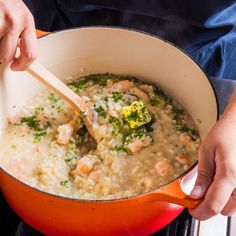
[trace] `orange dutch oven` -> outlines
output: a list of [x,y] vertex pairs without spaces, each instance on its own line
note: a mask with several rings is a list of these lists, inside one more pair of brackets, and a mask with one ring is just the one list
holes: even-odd
[[[38,39],[39,51],[38,61],[63,80],[76,76],[81,76],[87,74],[108,72],[112,73],[132,75],[148,82],[160,85],[167,93],[174,97],[182,104],[192,117],[196,124],[202,140],[217,119],[217,104],[214,92],[204,72],[189,56],[171,44],[160,39],[143,33],[120,28],[98,27],[88,27],[57,32]],[[185,207],[192,208],[196,207],[199,201],[190,199],[182,190],[189,191],[196,177],[196,162],[193,167],[167,185],[148,193],[123,199],[105,200],[88,200],[72,199],[51,194],[38,190],[23,183],[3,169],[0,170],[0,184],[1,190],[9,204],[20,217],[34,228],[47,235],[89,235],[117,235],[121,236],[130,235],[148,235],[158,230],[167,224],[180,214]],[[0,65],[0,136],[7,125],[6,118],[11,112],[13,105],[19,110],[38,92],[45,88],[34,79],[26,72],[11,72],[8,66]],[[43,32],[37,32],[42,36]]]

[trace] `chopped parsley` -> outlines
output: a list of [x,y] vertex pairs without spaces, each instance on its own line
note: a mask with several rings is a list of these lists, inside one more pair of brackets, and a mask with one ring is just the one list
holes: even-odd
[[182,109],[175,107],[177,106],[172,105],[172,111],[174,115],[174,119],[179,120],[180,120],[184,117],[182,116],[185,115],[185,111]]
[[193,141],[196,141],[198,137],[198,132],[194,129],[189,128],[184,122],[183,117],[185,115],[185,111],[182,109],[177,108],[177,107],[172,105],[172,112],[173,120],[175,121],[176,129],[182,132],[186,132],[190,136]]
[[138,129],[134,129],[127,135],[126,136],[124,140],[124,146],[126,146],[134,139],[139,139],[146,135],[147,133],[146,129],[144,128],[136,128]]
[[111,75],[108,73],[104,73],[106,74],[94,74],[86,76],[85,78],[87,81],[91,81],[94,85],[96,84],[100,86],[102,86],[102,87],[107,85],[107,80],[111,78]]
[[43,129],[45,130],[33,132],[34,140],[34,142],[39,142],[43,136],[45,136],[47,133],[46,129]]
[[188,134],[193,141],[196,141],[198,138],[198,134],[197,130],[193,129],[192,129],[188,127],[184,124],[183,124],[177,129],[183,132],[189,133]]
[[101,105],[95,109],[96,111],[99,115],[100,116],[105,118],[106,117],[106,113],[102,106]]
[[44,108],[42,107],[36,107],[34,113],[35,116],[38,116],[43,114],[44,112]]
[[152,106],[158,106],[156,105],[164,106],[165,105],[165,101],[164,100],[157,97],[158,96],[153,96],[150,98],[150,102]]
[[121,127],[122,125],[122,123],[119,118],[113,117],[115,116],[110,116],[109,119],[109,123],[111,123],[112,124],[114,129],[113,133],[117,133]]
[[154,96],[150,98],[150,101],[151,105],[156,106],[157,104],[158,106],[160,102],[157,97]]
[[116,75],[108,73],[104,73],[102,74],[94,74],[88,75],[78,79],[70,81],[68,84],[68,86],[72,88],[75,92],[79,93],[81,89],[82,90],[88,88],[91,84],[94,85],[98,85],[102,87],[105,87],[107,84],[107,80],[112,80],[113,82],[117,82],[123,80],[127,80],[134,81],[138,80],[135,77],[129,76]]
[[123,146],[117,146],[112,148],[112,150],[119,152],[127,152],[128,150],[128,145],[134,141],[136,139],[141,139],[148,136],[152,139],[149,133],[148,133],[146,128],[144,127],[140,128],[140,127],[136,129],[132,129],[130,132],[125,135],[124,134],[123,142]]
[[123,98],[123,94],[120,92],[112,92],[112,98],[116,103],[118,100],[122,100]]
[[90,82],[84,78],[80,79],[74,80],[68,83],[68,86],[74,88],[77,93],[82,89],[86,89],[89,85],[88,83]]
[[48,99],[54,103],[56,103],[60,98],[58,95],[53,92],[52,91],[48,97]]
[[58,113],[59,113],[64,111],[61,105],[58,105],[55,107]]
[[33,116],[21,117],[21,124],[24,124],[31,128],[33,130],[34,142],[37,142],[41,140],[41,138],[47,134],[47,129],[50,125],[49,123],[45,126],[43,127],[41,126],[37,116],[35,115],[31,115]]
[[130,106],[132,103],[131,99],[129,97],[125,99],[125,102],[127,106]]
[[76,146],[74,139],[70,138],[72,139],[69,140],[68,147],[69,150],[73,150],[77,147]]
[[147,136],[151,138],[152,139],[150,135],[145,127],[140,127],[136,129],[132,129],[128,134],[124,135],[123,142],[123,146],[116,146],[111,149],[114,150],[118,152],[120,151],[127,152],[128,150],[128,145],[134,141],[136,139],[142,139],[143,137],[147,137]]
[[71,150],[67,152],[66,155],[65,161],[68,162],[69,162],[76,158],[76,153],[73,151]]
[[160,99],[165,101],[167,104],[171,104],[172,103],[172,99],[167,95],[166,95],[162,89],[158,88],[155,86],[154,88],[154,92]]
[[21,117],[21,124],[25,124],[32,129],[36,131],[41,131],[41,129],[39,121],[37,118],[37,116],[33,115],[31,116],[25,117]]
[[60,182],[61,186],[66,187],[64,188],[69,188],[69,181],[67,180],[62,181]]
[[111,78],[112,76],[111,74],[107,73],[103,74],[93,74],[85,76],[82,78],[77,79],[69,82],[68,85],[76,90],[74,91],[78,93],[81,89],[86,89],[92,83],[94,85],[98,85],[103,87],[107,85],[107,80]]
[[124,146],[122,146],[118,147],[120,146],[116,146],[111,149],[118,152],[120,151],[127,152],[128,148]]

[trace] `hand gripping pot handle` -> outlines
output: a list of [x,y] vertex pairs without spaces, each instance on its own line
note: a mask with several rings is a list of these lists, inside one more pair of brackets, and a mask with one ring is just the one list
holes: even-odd
[[190,198],[188,194],[190,193],[194,185],[197,175],[197,167],[195,167],[195,168],[188,172],[185,176],[180,178],[165,186],[164,187],[154,191],[147,194],[148,200],[149,201],[164,201],[172,203],[186,207],[190,209],[192,209],[198,206],[202,200],[203,199],[194,199]]

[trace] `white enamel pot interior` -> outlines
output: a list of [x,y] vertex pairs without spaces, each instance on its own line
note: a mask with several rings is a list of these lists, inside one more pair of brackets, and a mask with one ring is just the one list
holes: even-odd
[[[193,119],[200,133],[201,139],[205,138],[204,137],[217,120],[217,104],[215,95],[211,85],[202,69],[189,57],[183,52],[174,46],[158,38],[142,33],[125,29],[102,27],[89,27],[63,31],[51,34],[38,40],[39,48],[39,62],[60,78],[65,81],[69,79],[93,73],[106,73],[106,72],[118,74],[131,75],[148,82],[158,85],[179,102],[186,109]],[[6,66],[0,65],[0,136],[7,124],[6,119],[8,115],[19,110],[34,96],[40,91],[45,88],[37,81],[26,72],[13,72]],[[188,179],[188,184],[194,180],[194,176],[191,172]]]

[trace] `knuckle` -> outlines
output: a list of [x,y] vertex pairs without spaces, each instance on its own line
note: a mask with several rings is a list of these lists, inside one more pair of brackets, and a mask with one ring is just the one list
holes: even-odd
[[227,172],[228,176],[233,177],[236,181],[236,165],[230,165],[228,168]]
[[204,170],[199,170],[198,173],[198,179],[200,179],[205,182],[211,182],[212,178],[212,177],[209,173]]
[[9,29],[10,30],[14,30],[16,29],[18,24],[18,21],[15,16],[10,13],[9,13],[5,15],[5,20],[6,18],[7,25]]
[[201,216],[196,217],[194,217],[200,221],[204,221],[208,219],[208,217],[206,217],[199,215]]
[[27,65],[22,62],[18,63],[12,63],[11,66],[10,66],[13,71],[23,71],[27,69]]
[[34,18],[32,14],[28,11],[26,14],[25,18],[27,22],[34,22]]
[[222,163],[221,171],[220,174],[221,172],[221,177],[228,179],[226,180],[232,183],[232,185],[236,185],[236,165],[229,163]]
[[33,27],[33,24],[34,20],[32,14],[28,12],[25,13],[25,14],[18,16],[20,15],[15,15],[9,12],[5,15],[5,19],[7,23],[7,25],[9,29],[9,31],[19,31],[23,30],[23,28],[27,25],[31,23]]
[[30,11],[27,9],[26,10],[24,13],[24,14],[22,18],[22,22],[23,22],[25,26],[30,25],[30,26],[34,26],[34,18]]
[[203,221],[208,219],[210,217],[205,216],[203,212],[197,212],[194,210],[189,212],[191,213],[190,214],[195,218],[198,220]]
[[18,65],[20,66],[13,68],[17,71],[23,71],[27,69],[27,66],[23,65],[25,66]]
[[231,216],[233,214],[231,214],[227,211],[223,210],[222,212],[221,210],[221,214],[224,216]]
[[30,51],[32,52],[28,52],[24,54],[24,57],[26,61],[30,62],[34,61],[37,57],[37,52],[35,51]]
[[221,211],[221,210],[218,203],[216,202],[217,203],[212,202],[214,203],[209,204],[207,211],[211,216],[218,215]]

